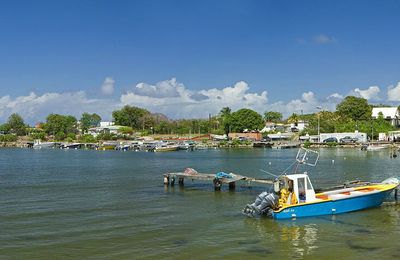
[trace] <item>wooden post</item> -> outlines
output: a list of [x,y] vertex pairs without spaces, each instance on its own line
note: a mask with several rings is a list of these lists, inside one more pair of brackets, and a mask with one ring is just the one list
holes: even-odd
[[178,182],[180,186],[183,186],[184,184],[184,178],[182,177],[178,179]]
[[235,190],[235,182],[230,182],[229,185],[229,190]]
[[215,191],[220,191],[221,189],[222,184],[221,180],[220,180],[216,178],[213,180],[214,188]]
[[164,175],[164,185],[169,185],[169,176],[168,175]]

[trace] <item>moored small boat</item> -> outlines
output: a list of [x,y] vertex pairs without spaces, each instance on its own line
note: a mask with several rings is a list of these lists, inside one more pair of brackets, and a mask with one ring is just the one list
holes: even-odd
[[32,148],[37,149],[42,149],[53,148],[55,147],[55,143],[53,142],[43,142],[39,139],[38,139],[34,141]]
[[390,146],[389,144],[381,144],[379,145],[368,145],[366,149],[368,151],[378,151],[383,150],[391,147]]
[[[368,208],[380,206],[383,202],[399,185],[400,181],[395,178],[390,178],[379,183],[359,182],[349,186],[335,189],[325,192],[315,193],[307,172],[299,173],[296,172],[292,174],[284,174],[278,177],[274,183],[274,191],[270,193],[264,192],[259,195],[254,203],[248,205],[243,209],[243,213],[248,216],[253,217],[265,215],[277,219],[283,219],[314,216],[337,214],[360,210]],[[318,160],[319,155],[316,156],[315,162],[309,164],[307,161],[310,155],[316,152],[302,148],[300,149],[296,159],[298,163],[296,169],[301,165],[308,165],[315,166]]]
[[177,151],[179,149],[179,145],[177,145],[169,143],[163,142],[161,142],[157,144],[154,149],[154,152],[160,152]]

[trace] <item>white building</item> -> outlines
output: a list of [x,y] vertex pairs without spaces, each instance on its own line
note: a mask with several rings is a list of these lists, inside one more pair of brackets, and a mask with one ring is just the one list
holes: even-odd
[[346,137],[357,138],[358,140],[358,142],[365,143],[363,142],[367,142],[367,134],[365,133],[361,133],[357,131],[353,132],[343,133],[321,133],[320,136],[320,142],[323,142],[324,140],[332,137],[337,139],[339,142],[342,138]]
[[114,126],[115,124],[115,122],[107,121],[101,121],[99,126],[102,127]]
[[399,107],[374,107],[372,111],[372,117],[373,119],[377,119],[378,118],[380,113],[382,113],[384,119],[388,121],[394,126],[399,126],[400,120],[400,114],[398,108]]
[[99,134],[102,133],[118,134],[119,133],[119,129],[123,126],[112,125],[108,125],[110,126],[101,126],[88,129],[88,134],[90,134],[95,137]]
[[308,122],[303,121],[299,121],[295,123],[291,123],[290,128],[292,132],[295,132],[302,131],[309,125]]

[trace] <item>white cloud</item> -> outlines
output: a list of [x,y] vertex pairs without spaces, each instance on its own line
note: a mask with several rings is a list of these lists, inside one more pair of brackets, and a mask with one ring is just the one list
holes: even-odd
[[313,42],[317,44],[327,44],[336,43],[337,41],[337,39],[331,36],[328,36],[324,34],[320,34],[313,37]]
[[372,86],[367,89],[362,90],[362,89],[357,88],[352,91],[351,94],[356,96],[364,98],[368,100],[379,100],[380,98],[379,99],[380,88],[377,86]]
[[[343,100],[343,94],[334,93],[324,98],[317,98],[313,91],[304,92],[300,98],[287,101],[269,102],[268,91],[252,92],[247,82],[239,81],[231,86],[199,90],[191,90],[174,78],[153,84],[139,83],[126,93],[122,94],[118,100],[114,98],[105,98],[97,99],[91,98],[83,91],[59,93],[50,92],[39,95],[33,92],[28,95],[14,98],[8,95],[0,97],[0,120],[5,121],[11,113],[18,113],[30,124],[45,120],[46,116],[51,113],[70,114],[79,118],[83,112],[97,113],[105,120],[111,120],[113,110],[119,109],[126,104],[145,108],[153,112],[162,113],[173,119],[184,118],[207,118],[209,114],[216,115],[224,107],[229,107],[234,111],[243,108],[250,108],[262,114],[266,111],[280,111],[286,118],[293,113],[306,114],[318,111],[317,107],[322,107],[323,110],[334,111],[337,104]],[[380,88],[375,85],[366,89],[355,88],[350,94],[361,96],[368,99],[379,99]],[[394,87],[388,87],[388,101],[400,101],[400,82]]]
[[338,93],[334,93],[330,95],[326,98],[328,102],[333,103],[337,103],[341,102],[344,98],[344,96]]
[[101,90],[103,94],[108,95],[112,95],[114,92],[114,85],[115,81],[110,77],[106,77],[101,87]]
[[387,93],[388,101],[400,101],[400,82],[398,82],[396,86],[389,86]]
[[33,124],[39,121],[44,121],[48,114],[55,113],[73,115],[79,119],[83,112],[97,113],[106,119],[110,119],[112,111],[118,107],[112,100],[102,99],[90,99],[86,97],[86,93],[83,91],[76,92],[56,93],[46,93],[42,95],[38,95],[33,92],[26,96],[19,96],[14,99],[9,96],[4,96],[0,98],[0,118],[6,120],[9,115],[13,113],[19,113],[28,123]]
[[183,84],[178,82],[174,79],[159,82],[155,85],[151,85],[146,83],[140,83],[132,90],[120,96],[121,105],[132,105],[146,108],[152,111],[161,112],[173,118],[204,118],[211,114],[217,114],[221,108],[227,106],[234,110],[239,109],[244,107],[253,109],[261,113],[265,111],[265,107],[268,100],[266,90],[261,93],[249,93],[249,87],[247,83],[243,81],[238,82],[233,86],[220,89],[215,88],[206,90],[195,91],[187,89]]

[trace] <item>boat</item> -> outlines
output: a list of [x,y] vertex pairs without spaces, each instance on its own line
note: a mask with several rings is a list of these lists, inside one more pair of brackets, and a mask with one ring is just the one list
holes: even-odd
[[355,211],[380,206],[395,189],[395,196],[397,196],[397,192],[400,182],[397,178],[390,178],[379,183],[363,182],[360,181],[351,183],[322,192],[316,193],[311,182],[307,172],[299,172],[300,166],[316,166],[319,156],[318,152],[310,150],[304,148],[300,148],[297,154],[295,163],[293,164],[294,172],[290,174],[284,173],[279,176],[274,180],[273,191],[260,193],[254,203],[246,205],[242,212],[245,216],[254,217],[267,216],[276,219],[289,219],[325,215],[332,215]]
[[390,146],[389,144],[378,144],[376,145],[367,145],[365,149],[367,151],[378,151],[383,150],[391,147]]
[[35,149],[42,149],[53,148],[55,147],[55,143],[53,142],[43,142],[39,139],[38,139],[34,141],[32,148]]
[[189,150],[193,151],[195,147],[196,143],[192,141],[186,141],[182,143],[181,142],[178,146],[180,151],[181,150]]
[[171,143],[163,142],[158,142],[154,149],[154,152],[160,152],[177,151],[179,149],[179,145],[176,145]]

